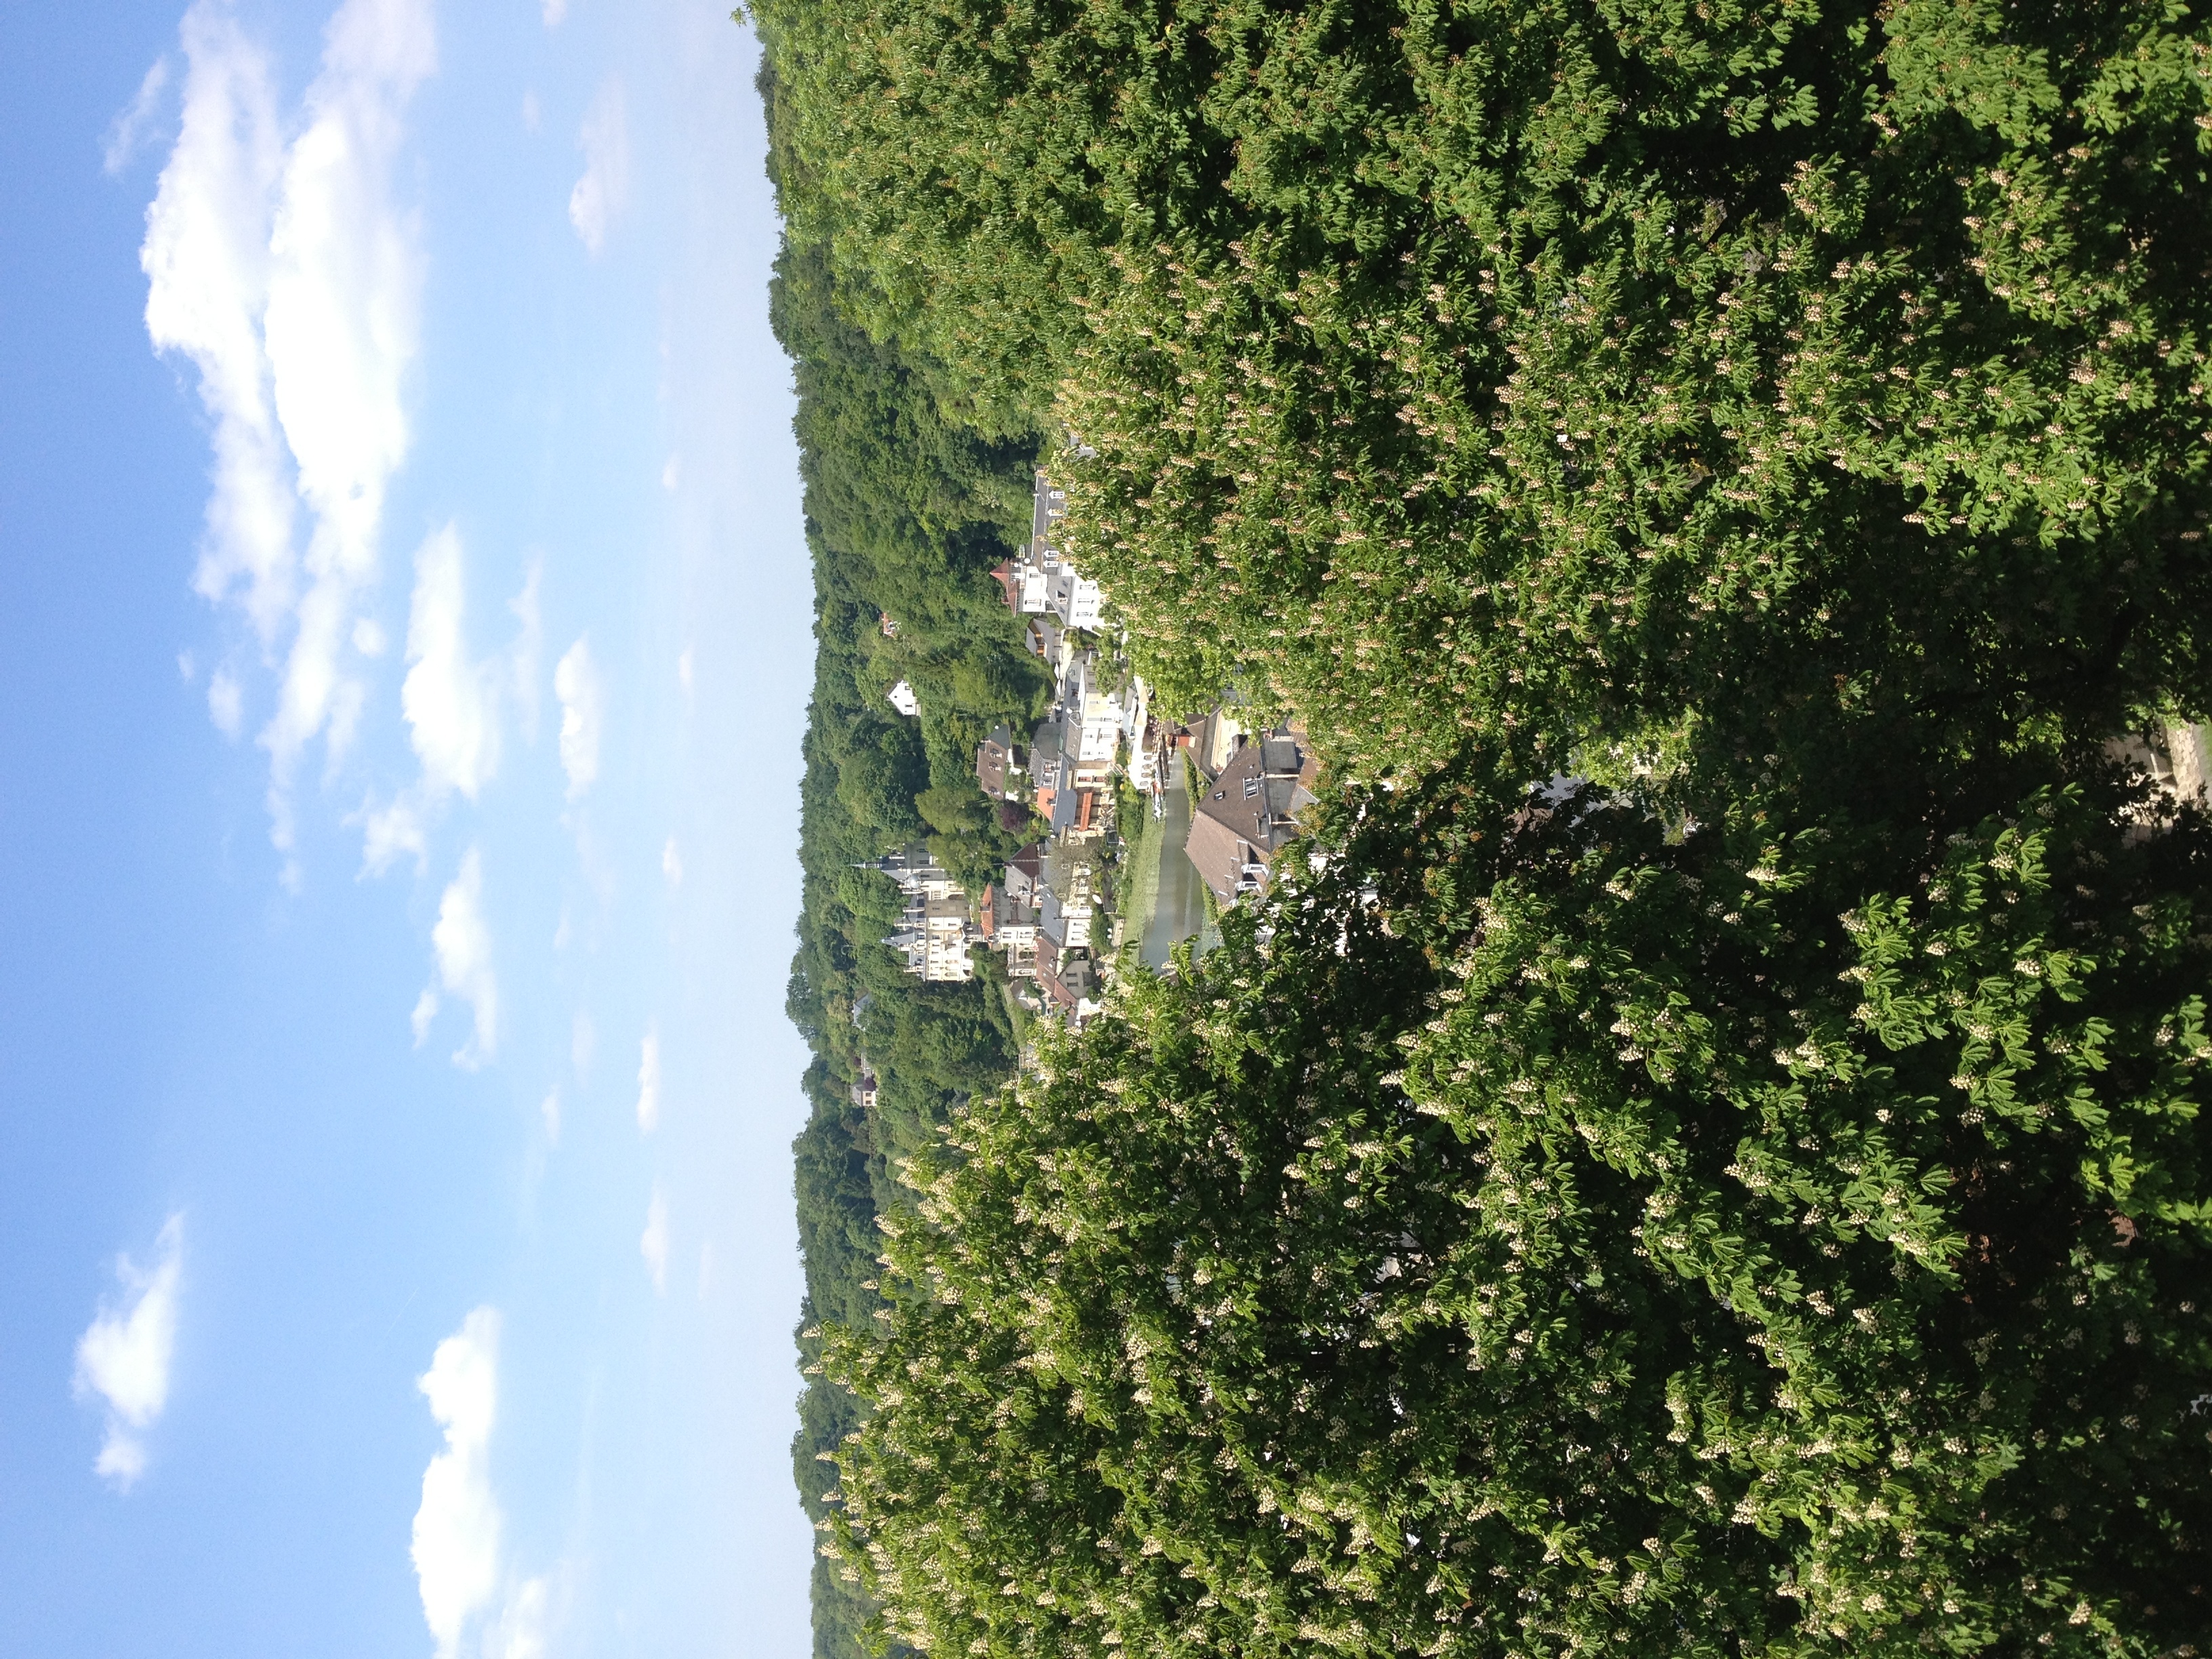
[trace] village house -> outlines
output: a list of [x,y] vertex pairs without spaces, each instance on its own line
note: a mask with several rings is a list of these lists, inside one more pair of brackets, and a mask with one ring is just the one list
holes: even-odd
[[1299,813],[1314,800],[1318,764],[1301,734],[1285,729],[1249,737],[1230,757],[1195,804],[1185,852],[1217,901],[1224,906],[1265,887],[1273,856],[1299,832]]
[[1097,903],[1097,872],[1091,854],[1081,851],[1071,839],[1064,838],[1051,848],[1043,865],[1045,879],[1038,902],[1040,938],[1061,951],[1086,948],[1091,942],[1093,916]]
[[1024,630],[1024,644],[1031,653],[1042,659],[1057,684],[1078,649],[1077,637],[1062,629],[1050,617],[1037,617],[1028,619]]
[[965,982],[974,976],[974,963],[969,949],[971,940],[971,915],[964,892],[925,902],[923,964],[921,977],[933,982]]
[[1099,1012],[1103,1005],[1097,998],[1097,981],[1094,964],[1087,951],[1061,951],[1048,944],[1040,946],[1037,961],[1036,983],[1048,1000],[1047,1006],[1060,1013],[1077,1029]]
[[1248,734],[1227,708],[1215,709],[1189,726],[1183,745],[1204,777],[1209,780],[1217,777],[1235,757]]
[[1074,784],[1078,787],[1099,787],[1108,781],[1116,759],[1122,734],[1124,710],[1118,695],[1100,686],[1096,653],[1086,653],[1074,662],[1061,684],[1059,703],[1064,731],[1073,738],[1072,757],[1075,763]]
[[1014,743],[1010,729],[1002,724],[994,728],[978,748],[975,768],[978,782],[986,794],[999,801],[1020,799],[1019,775],[1026,769],[1027,751]]
[[878,1094],[878,1080],[864,1059],[860,1072],[850,1089],[850,1097],[854,1105],[864,1110],[872,1110],[877,1103]]
[[1030,775],[1036,811],[1049,822],[1056,811],[1060,793],[1071,787],[1073,767],[1063,752],[1063,728],[1058,720],[1048,720],[1040,725],[1034,732],[1029,751]]
[[1103,622],[1103,598],[1098,582],[1082,576],[1054,545],[1054,528],[1066,512],[1066,495],[1040,471],[1036,476],[1031,539],[1022,558],[1000,565],[993,573],[1001,586],[1007,604],[1018,615],[1053,615],[1069,630],[1097,630]]
[[1054,617],[1067,630],[1096,631],[1101,628],[1103,616],[1103,593],[1098,581],[1081,576],[1073,563],[1040,543],[1018,560],[1006,562],[993,569],[1009,607],[1018,615]]
[[1032,843],[1018,852],[1005,867],[1002,887],[1009,897],[1018,902],[1034,904],[1042,884],[1045,850],[1042,843]]
[[1127,771],[1133,786],[1140,792],[1157,793],[1160,787],[1150,710],[1150,690],[1141,677],[1133,677],[1123,708],[1121,734],[1128,745]]
[[918,699],[909,683],[902,678],[886,692],[887,699],[898,713],[908,717],[918,716],[919,711]]
[[1001,954],[1010,978],[1034,977],[1039,936],[1039,913],[1034,904],[1011,896],[1004,886],[987,886],[978,908],[978,921],[983,945]]
[[1052,483],[1044,471],[1040,469],[1035,471],[1033,482],[1033,510],[1031,541],[1033,546],[1049,542],[1054,528],[1066,513],[1066,490]]
[[1054,793],[1048,824],[1056,839],[1075,842],[1091,841],[1103,836],[1111,826],[1111,816],[1107,805],[1110,798],[1099,789],[1064,787]]
[[882,941],[905,957],[905,971],[932,982],[964,982],[973,978],[974,964],[968,948],[976,937],[965,893],[951,874],[927,857],[918,860],[910,852],[888,855],[870,866],[894,879],[906,900],[899,930]]
[[1042,900],[1037,931],[1040,937],[1063,951],[1087,948],[1091,945],[1094,912],[1087,898],[1075,904],[1065,903],[1057,894],[1048,891]]

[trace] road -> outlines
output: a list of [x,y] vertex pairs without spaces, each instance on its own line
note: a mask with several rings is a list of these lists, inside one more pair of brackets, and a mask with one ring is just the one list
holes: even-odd
[[1162,836],[1157,902],[1142,943],[1142,961],[1155,970],[1166,965],[1173,945],[1199,934],[1204,920],[1200,878],[1183,850],[1191,821],[1191,802],[1182,777],[1182,767],[1177,763],[1173,769],[1174,786],[1167,792],[1165,817],[1159,828]]

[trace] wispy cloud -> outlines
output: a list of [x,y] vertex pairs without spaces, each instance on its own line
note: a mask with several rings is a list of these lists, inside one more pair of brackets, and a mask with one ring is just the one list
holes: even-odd
[[[270,757],[272,840],[288,854],[294,841],[292,781],[304,750],[319,738],[334,763],[349,746],[364,695],[355,667],[357,612],[377,574],[385,492],[410,444],[403,383],[416,351],[422,259],[414,222],[394,202],[391,185],[409,100],[436,62],[428,0],[347,0],[329,23],[320,70],[303,97],[295,139],[283,143],[266,56],[219,0],[198,0],[181,26],[185,68],[180,131],[149,209],[141,260],[149,283],[146,323],[154,345],[192,362],[213,426],[214,475],[196,586],[212,601],[238,605],[267,654],[281,659],[274,713],[259,738]],[[295,527],[305,513],[307,544],[298,546]]]
[[165,54],[149,69],[131,104],[116,117],[103,143],[103,168],[112,177],[123,172],[144,149],[160,117],[174,69],[173,60]]
[[508,1595],[498,1626],[486,1644],[487,1659],[545,1659],[549,1620],[549,1585],[544,1577],[534,1577],[523,1582]]
[[211,721],[225,737],[234,741],[240,734],[243,722],[242,685],[228,666],[218,666],[210,675],[206,693]]
[[665,878],[672,888],[681,886],[684,874],[684,867],[677,838],[672,835],[665,843],[662,854],[661,867]]
[[579,637],[556,665],[553,686],[562,713],[558,747],[571,800],[580,799],[595,782],[599,768],[605,696],[604,684],[586,639]]
[[533,562],[522,592],[508,606],[519,623],[516,641],[507,653],[476,659],[470,653],[466,626],[466,578],[464,545],[456,528],[449,524],[428,536],[416,553],[401,705],[420,769],[418,777],[386,803],[372,797],[352,820],[364,828],[363,873],[380,874],[403,854],[412,854],[419,868],[428,855],[428,826],[453,793],[474,800],[497,772],[501,748],[501,704],[513,695],[531,730],[535,727],[542,625],[539,614],[540,567]]
[[549,29],[556,27],[564,21],[568,9],[568,0],[542,0],[542,15],[544,25]]
[[629,155],[624,92],[620,81],[610,80],[601,88],[583,121],[578,143],[586,161],[584,171],[573,189],[568,209],[571,223],[586,249],[595,257],[603,251],[610,226],[627,205],[629,179]]
[[118,1257],[115,1273],[126,1295],[120,1307],[103,1304],[76,1348],[75,1389],[81,1397],[98,1395],[108,1409],[105,1440],[94,1465],[97,1473],[125,1491],[143,1474],[149,1458],[144,1437],[166,1408],[174,1349],[182,1260],[182,1216],[173,1213],[159,1234],[153,1267],[142,1269],[126,1255]]
[[464,857],[459,872],[444,890],[432,937],[437,980],[419,998],[411,1021],[418,1046],[440,1008],[440,990],[466,1000],[473,1012],[471,1038],[453,1056],[454,1064],[472,1071],[495,1054],[498,1035],[498,985],[493,964],[493,940],[482,906],[482,867],[479,850],[472,847]]
[[640,1249],[657,1294],[665,1295],[668,1259],[671,1243],[668,1210],[665,1196],[657,1185],[649,1201],[647,1222],[640,1240]]
[[453,1659],[470,1620],[490,1603],[498,1589],[501,1516],[489,1479],[489,1447],[497,1411],[500,1315],[489,1307],[479,1307],[467,1316],[459,1330],[437,1345],[429,1369],[416,1382],[446,1439],[426,1468],[412,1532],[411,1553],[426,1620],[442,1659]]
[[650,1134],[657,1128],[660,1114],[662,1079],[659,1038],[656,1025],[648,1029],[642,1038],[639,1074],[639,1094],[636,1104],[636,1117],[641,1133]]

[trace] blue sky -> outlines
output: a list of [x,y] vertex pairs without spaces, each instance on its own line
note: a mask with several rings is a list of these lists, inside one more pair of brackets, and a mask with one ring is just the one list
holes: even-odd
[[787,1162],[805,1055],[781,1012],[796,905],[796,779],[811,639],[787,368],[766,328],[766,284],[775,242],[750,40],[720,0],[210,0],[75,7],[42,0],[0,10],[0,1650],[46,1656],[797,1654],[811,1542],[788,1482],[798,1276]]

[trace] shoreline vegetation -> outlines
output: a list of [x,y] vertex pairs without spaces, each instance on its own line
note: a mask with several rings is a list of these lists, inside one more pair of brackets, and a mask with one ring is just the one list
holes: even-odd
[[[786,228],[771,314],[795,368],[818,649],[801,804],[805,903],[787,1006],[814,1053],[794,1178],[806,1279],[794,1477],[816,1534],[816,1656],[1715,1655],[2194,1656],[2212,1650],[2211,824],[2205,793],[2212,673],[2212,28],[2173,5],[1462,0],[1461,4],[755,0],[772,172]],[[1170,886],[1204,940],[1147,951]]]

